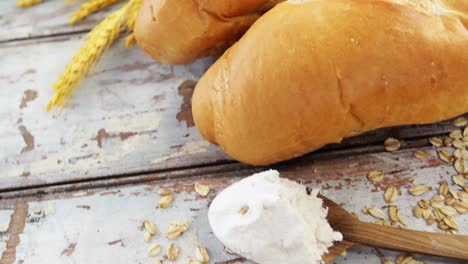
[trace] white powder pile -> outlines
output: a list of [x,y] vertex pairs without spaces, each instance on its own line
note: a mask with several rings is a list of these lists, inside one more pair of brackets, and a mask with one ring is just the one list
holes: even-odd
[[317,197],[318,190],[312,191],[311,195],[306,194],[305,186],[289,180],[280,178],[278,171],[271,170],[256,174],[235,183],[224,190],[213,200],[209,210],[209,222],[214,233],[223,244],[231,250],[243,256],[260,264],[268,264],[281,263],[296,264],[321,263],[321,257],[334,242],[342,240],[341,233],[333,231],[326,219],[327,209],[322,208],[322,200]]

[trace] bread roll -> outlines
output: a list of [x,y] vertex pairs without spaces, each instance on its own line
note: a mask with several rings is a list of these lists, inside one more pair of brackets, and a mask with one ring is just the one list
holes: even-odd
[[172,64],[181,64],[190,62],[197,58],[216,54],[222,52],[241,36],[259,16],[281,0],[144,0],[136,21],[134,32],[137,43],[148,55],[160,62]]
[[468,112],[468,1],[451,0],[443,1],[316,0],[297,4],[286,2],[279,4],[255,22],[242,38],[222,55],[208,70],[196,85],[192,101],[192,109],[196,126],[204,137],[211,142],[220,146],[228,155],[242,162],[257,165],[265,165],[303,155],[330,143],[340,142],[344,138],[382,127],[436,122]]

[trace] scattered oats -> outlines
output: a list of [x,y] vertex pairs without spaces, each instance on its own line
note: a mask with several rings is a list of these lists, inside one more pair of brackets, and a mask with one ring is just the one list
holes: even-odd
[[378,220],[377,220],[373,223],[379,225],[384,225],[384,221],[380,219]]
[[239,209],[239,212],[241,215],[245,215],[249,210],[249,206],[248,205],[244,205]]
[[416,150],[418,151],[415,151],[413,155],[414,155],[415,158],[422,159],[426,159],[430,156],[427,153],[427,152],[420,150]]
[[465,164],[465,162],[459,159],[456,159],[454,165],[455,170],[459,173],[462,174],[468,173],[468,170]]
[[396,260],[396,264],[408,264],[412,262],[413,260],[414,262],[414,258],[410,255],[406,253],[399,255]]
[[146,230],[149,234],[153,236],[157,234],[157,230],[155,226],[151,221],[147,220],[145,221],[144,222],[144,226]]
[[413,211],[414,215],[418,218],[422,218],[422,211],[423,209],[418,205],[416,206],[415,206]]
[[468,202],[457,202],[459,201],[452,203],[452,207],[458,211],[458,213],[463,214],[468,212]]
[[158,191],[159,195],[163,196],[167,196],[172,194],[172,190],[171,190],[167,188],[160,188]]
[[464,136],[462,139],[462,141],[464,144],[464,145],[468,147],[468,136]]
[[432,225],[436,220],[434,215],[432,213],[428,218],[427,220],[426,218],[426,222],[428,225]]
[[457,231],[453,229],[451,229],[447,231],[447,233],[452,234],[457,234]]
[[401,224],[405,227],[409,226],[408,225],[406,221],[402,218],[399,216],[398,220],[400,224]]
[[401,143],[400,145],[400,141],[394,138],[387,138],[384,142],[385,150],[390,151],[390,152],[395,151],[399,149],[400,149]]
[[441,160],[445,162],[450,163],[452,161],[453,157],[451,153],[446,150],[442,150],[438,152],[438,155]]
[[171,243],[167,249],[167,258],[172,261],[176,260],[179,254],[179,248],[176,244],[172,243]]
[[444,215],[453,217],[453,216],[457,215],[457,212],[453,207],[445,206],[441,208],[440,209],[440,210]]
[[443,220],[444,216],[441,212],[440,209],[436,208],[433,210],[433,214],[434,216],[436,221],[439,222]]
[[430,202],[427,200],[423,199],[419,201],[418,204],[422,209],[425,209],[430,208]]
[[468,158],[468,152],[464,147],[463,149],[459,149],[455,150],[454,155],[455,158],[462,160],[467,160]]
[[444,182],[440,184],[439,190],[439,194],[443,196],[446,196],[448,192],[448,184],[445,182]]
[[190,257],[188,257],[187,262],[187,264],[203,264],[197,260],[194,260]]
[[450,195],[447,195],[444,201],[444,202],[446,205],[450,205],[454,203],[456,201],[454,197],[453,196],[449,194]]
[[429,138],[429,140],[430,144],[436,147],[442,147],[443,143],[442,139],[438,137],[433,137]]
[[368,215],[369,213],[368,209],[369,208],[365,207],[361,210],[362,213]]
[[461,139],[463,136],[463,134],[461,130],[455,130],[451,132],[450,131],[449,137],[453,139]]
[[392,203],[396,201],[398,196],[398,192],[397,188],[393,185],[391,185],[391,186],[387,188],[384,194],[384,200],[388,203]]
[[397,206],[389,206],[388,208],[388,212],[390,220],[392,220],[394,222],[398,222],[399,216],[399,210]]
[[468,185],[465,185],[463,188],[465,192],[468,192]]
[[198,245],[196,248],[196,258],[199,262],[204,263],[208,263],[210,259],[210,258],[206,249],[206,248],[201,245]]
[[447,137],[443,139],[444,145],[447,147],[452,147],[453,143],[453,139],[449,137]]
[[426,208],[422,210],[422,218],[426,220],[430,218],[428,217],[430,217],[432,213],[432,209],[430,208]]
[[160,208],[166,208],[170,205],[173,200],[173,195],[171,194],[164,196],[160,198],[159,203]]
[[204,197],[206,197],[210,191],[210,190],[209,186],[197,183],[196,183],[194,187],[196,192],[200,195]]
[[147,255],[148,257],[152,257],[156,256],[160,253],[161,249],[161,246],[159,244],[155,244],[153,245],[148,248]]
[[449,228],[445,223],[444,221],[440,221],[439,223],[438,221],[438,228],[442,230],[448,230]]
[[[452,176],[452,179],[455,184],[460,186],[462,187],[464,186],[466,182],[463,175],[459,174]],[[456,198],[455,196],[454,198]]]
[[382,263],[383,264],[395,264],[391,261],[386,259],[384,259]]
[[458,196],[460,200],[464,202],[468,202],[468,192],[464,191],[460,191],[459,193],[458,191]]
[[384,172],[381,170],[372,170],[367,174],[367,178],[371,181],[373,182],[377,182],[382,180],[384,176]]
[[375,218],[385,220],[385,214],[381,209],[373,207],[374,208],[369,208],[368,210],[369,214]]
[[466,126],[463,131],[463,135],[464,137],[468,137],[468,126]]
[[458,194],[455,190],[450,188],[449,190],[449,194],[455,199],[458,200],[459,198]]
[[414,157],[418,158],[419,159],[427,159],[428,157],[428,156],[427,152],[419,150],[414,152]]
[[446,216],[443,220],[443,221],[446,225],[452,229],[458,230],[458,227],[459,229],[457,222],[453,219],[454,218],[450,216]]
[[467,119],[464,117],[462,116],[457,118],[453,121],[453,125],[459,127],[463,127],[467,125],[468,123]]
[[457,139],[453,141],[452,144],[455,148],[459,149],[466,150],[466,146],[465,145],[460,139]]
[[152,237],[152,236],[149,232],[145,232],[144,237],[144,241],[148,243],[149,241],[150,243],[150,241]]
[[416,185],[411,187],[409,190],[410,194],[415,195],[413,196],[418,196],[423,194],[431,190],[430,189],[428,186],[421,184],[420,185]]
[[440,195],[438,195],[434,196],[431,200],[430,203],[433,208],[442,208],[444,205],[444,197]]
[[182,220],[177,221],[179,222],[171,223],[169,226],[168,232],[165,234],[166,238],[171,239],[175,239],[182,235],[184,232],[188,230],[189,226],[187,222],[188,221]]
[[155,264],[163,264],[163,262],[159,259],[158,258],[155,262]]

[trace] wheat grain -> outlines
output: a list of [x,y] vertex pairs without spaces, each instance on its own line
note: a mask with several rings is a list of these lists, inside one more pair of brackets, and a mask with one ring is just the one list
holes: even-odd
[[133,0],[133,4],[129,11],[128,19],[127,20],[127,28],[129,31],[133,31],[136,20],[137,17],[143,1],[141,0]]
[[17,0],[16,2],[16,6],[19,7],[21,7],[26,8],[36,4],[42,3],[44,1],[42,0]]
[[129,13],[127,21],[127,29],[130,33],[129,34],[126,38],[125,47],[127,48],[131,47],[136,44],[136,39],[134,33],[133,33],[136,20],[137,17],[143,1],[141,0],[132,0],[133,4],[129,11]]
[[82,4],[79,9],[73,13],[70,19],[69,23],[72,24],[82,20],[91,14],[99,10],[109,6],[121,0],[88,0],[87,2]]
[[134,33],[130,33],[126,38],[125,43],[125,47],[127,48],[131,47],[136,44],[136,39]]
[[88,39],[79,52],[73,57],[72,62],[67,66],[65,70],[54,85],[55,91],[54,95],[47,105],[46,109],[49,111],[54,107],[63,107],[70,97],[74,89],[85,74],[87,74],[90,69],[102,54],[104,50],[112,44],[117,37],[126,18],[128,10],[132,3],[133,2],[129,2],[119,10],[109,16],[92,30],[88,35]]

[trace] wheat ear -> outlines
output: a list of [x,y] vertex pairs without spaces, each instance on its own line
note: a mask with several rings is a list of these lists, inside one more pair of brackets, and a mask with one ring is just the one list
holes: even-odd
[[133,33],[136,20],[137,17],[140,9],[142,5],[143,0],[134,0],[134,3],[129,11],[129,13],[127,23],[127,28],[130,33],[126,38],[125,47],[128,48],[136,44],[136,41],[134,33]]
[[87,2],[82,4],[79,9],[73,13],[69,22],[71,24],[73,24],[84,19],[85,18],[89,15],[99,10],[109,6],[121,0],[88,0]]
[[111,45],[117,37],[127,17],[128,11],[134,1],[132,0],[114,13],[109,16],[92,30],[88,35],[88,39],[79,52],[73,57],[72,62],[67,66],[65,70],[54,85],[55,91],[54,95],[47,105],[46,109],[49,111],[54,107],[60,107],[64,106],[75,88],[83,76],[88,73],[93,64],[99,59],[105,49]]
[[21,7],[26,8],[36,4],[38,4],[44,1],[42,0],[17,0],[16,2],[16,6],[19,7]]

